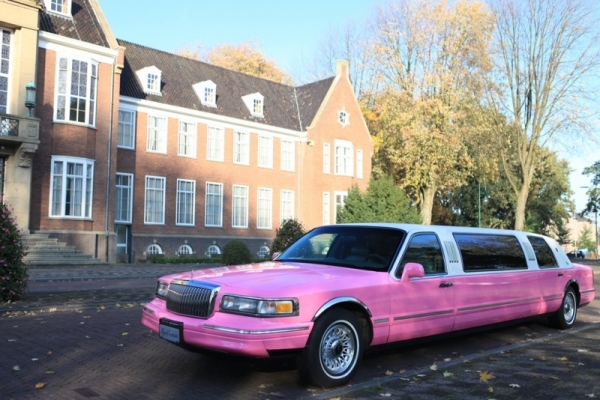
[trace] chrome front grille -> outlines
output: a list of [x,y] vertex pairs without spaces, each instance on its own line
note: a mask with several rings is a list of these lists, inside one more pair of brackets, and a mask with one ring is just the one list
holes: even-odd
[[209,318],[212,314],[214,310],[216,297],[219,287],[206,284],[174,281],[169,285],[169,289],[166,301],[167,309],[172,312],[183,315],[200,318]]

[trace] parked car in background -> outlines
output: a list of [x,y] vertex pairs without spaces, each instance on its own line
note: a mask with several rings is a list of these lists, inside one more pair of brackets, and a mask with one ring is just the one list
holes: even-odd
[[579,250],[577,253],[577,258],[584,259],[585,259],[585,254],[583,250]]
[[442,334],[527,317],[546,315],[553,326],[560,329],[570,328],[575,322],[578,308],[590,303],[595,295],[592,270],[586,266],[572,263],[556,241],[544,236],[519,231],[399,224],[350,224],[325,226],[313,229],[271,262],[215,268],[171,275],[158,278],[155,299],[143,307],[142,323],[164,339],[188,349],[201,349],[255,357],[295,354],[300,375],[309,383],[323,388],[347,384],[353,376],[367,347]]

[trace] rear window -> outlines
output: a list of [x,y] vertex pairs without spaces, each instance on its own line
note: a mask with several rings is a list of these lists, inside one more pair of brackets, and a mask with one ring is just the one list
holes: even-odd
[[454,236],[460,251],[463,263],[464,272],[489,271],[527,269],[527,264],[523,250],[517,238],[513,236],[509,235],[477,234],[455,233]]
[[528,236],[528,239],[531,244],[533,248],[540,268],[553,268],[558,267],[558,265],[550,247],[544,239],[540,237]]

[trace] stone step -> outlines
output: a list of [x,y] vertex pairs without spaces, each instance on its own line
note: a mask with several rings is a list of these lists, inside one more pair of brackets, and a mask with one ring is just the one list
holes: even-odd
[[22,240],[27,247],[27,256],[23,257],[25,262],[34,267],[65,265],[63,266],[90,265],[108,265],[100,259],[93,258],[92,255],[86,254],[72,246],[70,246],[63,242],[59,242],[56,238],[49,238],[48,235],[40,234],[30,234],[22,236]]

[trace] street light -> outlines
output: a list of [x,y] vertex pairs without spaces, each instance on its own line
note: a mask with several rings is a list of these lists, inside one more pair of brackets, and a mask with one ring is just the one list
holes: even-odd
[[[594,202],[595,222],[595,259],[598,260],[598,211],[596,202]],[[581,188],[589,189],[589,187],[587,186],[582,186]]]

